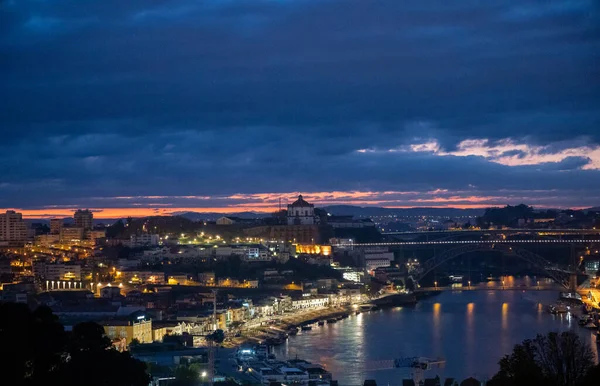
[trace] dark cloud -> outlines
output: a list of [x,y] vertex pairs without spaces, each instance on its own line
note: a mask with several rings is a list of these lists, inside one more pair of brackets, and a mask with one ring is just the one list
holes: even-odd
[[[600,8],[595,1],[512,2],[507,0],[452,2],[431,0],[407,4],[398,1],[324,0],[276,1],[264,0],[198,1],[7,1],[0,2],[0,121],[3,139],[0,143],[0,207],[14,207],[98,203],[90,197],[138,196],[229,195],[236,193],[324,191],[428,191],[445,188],[467,197],[495,196],[504,188],[507,203],[528,199],[546,205],[593,205],[600,194],[600,167],[592,167],[600,141]],[[489,139],[491,144],[508,138],[516,145],[538,147],[539,164],[510,165],[477,153],[452,155],[466,139]],[[438,153],[390,150],[435,141],[441,149]],[[522,147],[503,151],[505,156],[528,157]],[[539,157],[542,153],[566,154],[551,163]],[[158,203],[182,205],[191,201],[174,197]],[[374,153],[358,153],[359,149],[379,149]]]

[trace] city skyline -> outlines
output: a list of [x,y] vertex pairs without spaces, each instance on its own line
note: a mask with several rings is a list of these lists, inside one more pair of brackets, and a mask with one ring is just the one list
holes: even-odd
[[133,1],[116,5],[99,2],[93,5],[67,0],[56,3],[0,1],[3,19],[0,29],[0,64],[2,140],[0,144],[0,209],[16,209],[28,216],[70,213],[71,209],[90,207],[99,217],[162,214],[185,211],[273,211],[279,197],[289,200],[301,192],[319,205],[346,204],[365,206],[478,208],[523,203],[541,208],[592,207],[600,205],[600,93],[596,53],[600,47],[600,13],[595,2],[503,2],[450,4],[434,1],[412,6],[384,0],[375,5],[360,0],[332,1],[179,1],[167,4]]

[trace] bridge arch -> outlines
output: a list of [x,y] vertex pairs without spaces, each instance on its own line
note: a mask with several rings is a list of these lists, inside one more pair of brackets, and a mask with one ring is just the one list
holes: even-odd
[[552,269],[552,264],[547,260],[539,255],[521,248],[517,248],[508,244],[468,244],[447,250],[440,254],[428,260],[421,266],[422,270],[420,274],[414,278],[418,282],[426,275],[444,263],[464,254],[479,251],[498,251],[508,255],[515,256],[541,269],[544,273],[566,289],[570,289],[570,272]]

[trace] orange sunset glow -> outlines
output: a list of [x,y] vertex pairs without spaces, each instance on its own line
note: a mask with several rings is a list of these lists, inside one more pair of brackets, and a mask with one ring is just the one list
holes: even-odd
[[[278,210],[280,198],[282,209],[299,194],[304,194],[304,198],[318,206],[340,205],[375,206],[398,209],[420,207],[474,209],[505,205],[506,197],[500,196],[473,195],[468,192],[450,192],[444,189],[438,189],[426,192],[406,191],[386,191],[382,192],[356,191],[345,192],[341,191],[303,193],[304,192],[239,194],[225,196],[124,196],[91,198],[96,205],[82,206],[91,209],[97,219],[108,219],[130,217],[164,216],[187,212],[200,212],[232,213],[243,212],[270,213]],[[30,209],[26,208],[8,208],[22,213],[25,218],[43,218],[70,217],[79,205],[54,205],[46,207]],[[210,204],[206,206],[197,206],[198,203]],[[177,205],[182,201],[190,205]]]

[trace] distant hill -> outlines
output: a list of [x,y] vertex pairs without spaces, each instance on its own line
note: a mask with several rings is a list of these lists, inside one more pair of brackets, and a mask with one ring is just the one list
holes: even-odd
[[246,219],[250,219],[263,218],[272,216],[272,213],[239,212],[235,213],[202,212],[175,212],[171,214],[174,216],[180,216],[188,219],[193,221],[208,220],[215,220],[221,217],[226,216],[237,217]]
[[485,209],[469,209],[447,208],[430,208],[426,207],[406,208],[363,207],[347,205],[336,205],[332,206],[328,206],[323,208],[333,215],[352,215],[356,217],[367,217],[392,215],[401,216],[439,216],[443,217],[480,216],[484,213]]

